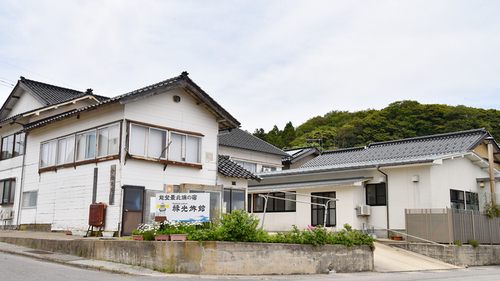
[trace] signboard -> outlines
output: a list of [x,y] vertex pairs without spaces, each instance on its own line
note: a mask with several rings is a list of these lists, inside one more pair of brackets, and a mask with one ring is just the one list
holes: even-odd
[[166,217],[168,221],[197,222],[209,222],[210,218],[210,193],[158,193],[156,196],[156,208],[155,217]]

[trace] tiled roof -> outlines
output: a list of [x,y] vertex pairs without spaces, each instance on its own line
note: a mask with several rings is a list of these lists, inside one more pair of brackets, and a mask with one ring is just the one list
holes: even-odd
[[229,156],[219,155],[218,170],[219,173],[224,176],[229,177],[238,178],[251,179],[259,181],[262,179],[231,160]]
[[233,126],[235,127],[241,124],[223,108],[217,103],[197,85],[189,78],[187,72],[184,72],[180,75],[152,85],[124,94],[111,98],[105,99],[99,103],[71,111],[55,116],[35,122],[29,124],[24,127],[25,131],[78,113],[96,108],[102,105],[118,101],[123,104],[145,97],[156,94],[158,89],[162,88],[165,89],[174,89],[184,87],[188,87],[195,92],[196,97],[200,100],[200,104],[202,104],[208,109],[222,117],[227,126]]
[[[475,154],[473,151],[484,139],[491,136],[487,129],[480,129],[450,133],[420,137],[404,139],[392,141],[373,143],[366,147],[359,147],[335,150],[323,152],[299,168],[260,174],[261,178],[280,177],[302,174],[308,174],[361,169],[372,169],[378,167],[396,166],[414,164],[431,163],[437,160],[457,156],[462,156],[466,154]],[[497,151],[500,149],[496,141],[494,145]]]
[[290,156],[280,149],[271,144],[260,139],[256,137],[251,134],[244,131],[236,128],[237,129],[228,130],[221,132],[219,136],[219,145],[234,148],[246,150],[275,155],[283,157],[287,157]]
[[31,80],[21,77],[21,83],[28,88],[29,88],[39,101],[46,105],[52,105],[66,101],[84,96],[88,93],[65,88],[60,87],[35,81]]
[[313,146],[294,148],[283,150],[289,155],[288,157],[284,157],[282,158],[284,162],[288,162],[293,163],[301,159],[306,156],[313,154],[319,155],[321,153],[317,147],[313,145]]
[[375,143],[370,144],[368,147],[361,147],[328,151],[315,158],[303,165],[300,169],[305,168],[357,165],[363,165],[376,163],[380,164],[407,161],[422,161],[439,158],[441,156],[452,154],[466,153],[472,151],[482,140],[490,135],[485,128],[481,129],[427,136]]

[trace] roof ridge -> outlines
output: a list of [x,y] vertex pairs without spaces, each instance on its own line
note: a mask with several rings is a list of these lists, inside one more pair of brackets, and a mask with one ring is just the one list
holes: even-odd
[[385,145],[390,144],[406,142],[410,141],[423,140],[427,140],[446,137],[464,135],[478,133],[480,132],[487,133],[489,132],[483,127],[483,128],[469,130],[454,132],[438,134],[426,136],[422,136],[416,137],[393,140],[381,142],[371,143],[368,146],[368,148],[375,146]]
[[349,151],[358,150],[363,150],[367,149],[367,146],[357,146],[359,147],[354,147],[338,149],[334,150],[325,151],[321,152],[321,154],[325,154],[338,153]]
[[58,86],[46,83],[33,80],[25,78],[26,77],[21,76],[21,82],[37,83],[38,84],[54,88],[64,90],[81,93],[85,93],[85,91],[81,91],[68,88]]
[[110,98],[111,99],[117,99],[121,98],[148,90],[152,89],[150,88],[155,88],[164,84],[173,82],[177,80],[186,80],[188,73],[184,71],[184,72],[181,73],[181,75],[170,78],[153,84],[137,89],[127,93],[123,94]]

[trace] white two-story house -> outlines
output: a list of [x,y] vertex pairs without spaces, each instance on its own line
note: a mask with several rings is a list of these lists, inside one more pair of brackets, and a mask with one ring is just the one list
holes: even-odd
[[[43,227],[47,230],[86,230],[89,223],[89,206],[94,203],[101,202],[106,204],[105,230],[116,231],[126,235],[143,222],[151,222],[154,218],[152,198],[159,192],[211,192],[211,208],[219,207],[223,199],[223,189],[218,172],[218,135],[220,130],[235,129],[241,124],[205,92],[184,71],[181,75],[116,97],[110,98],[94,95],[91,90],[80,92],[21,78],[0,111],[0,133],[2,140],[2,156],[0,160],[0,179],[2,199],[0,209],[4,217],[3,223],[13,228],[22,226]],[[242,174],[226,173],[225,177],[237,179]]]

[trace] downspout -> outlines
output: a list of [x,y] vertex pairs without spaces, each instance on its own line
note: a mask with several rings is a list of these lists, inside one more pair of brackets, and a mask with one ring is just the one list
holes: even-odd
[[387,236],[389,239],[389,231],[390,227],[389,220],[389,199],[388,188],[388,184],[389,180],[388,179],[388,175],[380,170],[380,165],[376,165],[376,167],[377,171],[381,173],[385,176],[386,180],[386,206],[387,212],[386,210],[387,217],[386,215],[387,221],[387,227],[386,225],[387,231]]
[[489,137],[485,139],[487,142],[488,153],[489,171],[490,184],[491,200],[492,206],[495,206],[496,204],[495,191],[495,187],[496,183],[495,182],[494,169],[493,142],[494,138],[493,137]]
[[[19,222],[20,224],[21,211],[20,213],[23,198],[21,197],[23,196],[25,169],[26,147],[27,145],[28,134],[26,131],[24,141],[25,143],[23,157],[22,165],[21,170],[20,189],[18,205],[17,218],[16,225],[15,229],[18,230],[20,227]],[[38,193],[37,192],[37,197],[38,197]],[[37,199],[38,202],[38,198]]]

